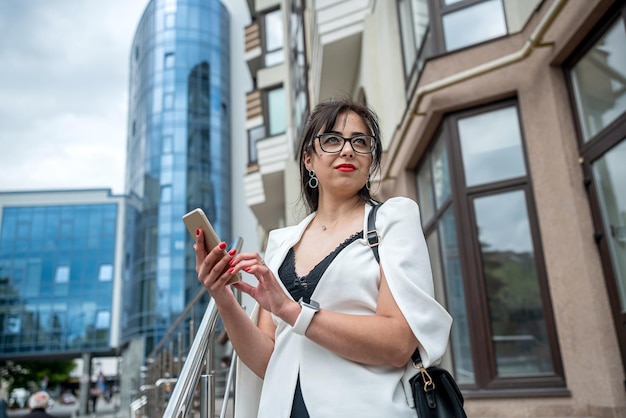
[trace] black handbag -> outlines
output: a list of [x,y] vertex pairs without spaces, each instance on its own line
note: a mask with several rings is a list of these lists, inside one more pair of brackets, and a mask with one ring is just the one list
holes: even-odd
[[[436,366],[424,367],[418,350],[416,349],[412,356],[413,365],[419,372],[409,380],[418,418],[468,418],[463,408],[464,399],[455,381],[448,371]],[[378,250],[379,237],[375,225],[375,215],[381,204],[372,207],[368,217],[368,229],[366,236],[369,245],[372,250],[377,261],[380,262]]]
[[413,395],[416,411],[419,418],[467,418],[463,406],[464,399],[455,381],[448,371],[442,368],[435,366],[424,368],[418,350],[416,350],[412,356],[413,362],[413,366],[420,371],[410,379],[411,390]]

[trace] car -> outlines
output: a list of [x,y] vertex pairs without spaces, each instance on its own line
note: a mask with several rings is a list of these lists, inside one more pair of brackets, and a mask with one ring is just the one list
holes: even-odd
[[77,399],[73,394],[69,392],[62,393],[59,399],[59,403],[64,405],[68,405],[77,403]]

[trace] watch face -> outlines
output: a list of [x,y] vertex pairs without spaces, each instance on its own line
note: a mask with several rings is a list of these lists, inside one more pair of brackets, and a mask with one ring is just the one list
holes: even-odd
[[309,303],[305,302],[303,298],[302,297],[299,301],[300,304],[316,311],[320,309],[320,306],[318,302],[314,300],[309,300]]

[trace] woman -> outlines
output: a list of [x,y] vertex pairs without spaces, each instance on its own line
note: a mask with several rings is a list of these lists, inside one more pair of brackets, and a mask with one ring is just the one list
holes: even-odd
[[[225,242],[206,252],[201,230],[197,230],[197,268],[199,279],[214,298],[239,358],[262,382],[258,416],[269,418],[294,417],[415,417],[408,380],[415,373],[410,364],[411,355],[417,346],[426,366],[440,359],[446,348],[451,322],[450,316],[433,298],[432,276],[417,205],[408,198],[391,198],[378,211],[376,224],[380,238],[380,266],[363,236],[369,211],[375,202],[369,194],[370,176],[379,168],[382,147],[377,116],[367,107],[349,100],[332,100],[318,104],[313,111],[303,132],[299,149],[302,193],[310,214],[298,225],[273,231],[269,235],[265,261],[256,253],[224,254]],[[258,283],[254,286],[241,281],[234,286],[258,301],[251,320],[238,304],[227,282],[241,270],[254,275]]]

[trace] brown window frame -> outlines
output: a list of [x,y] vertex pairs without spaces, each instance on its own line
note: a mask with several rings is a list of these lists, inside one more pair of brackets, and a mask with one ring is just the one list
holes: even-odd
[[[434,213],[430,220],[424,225],[424,233],[427,237],[438,225],[443,214],[453,205],[458,240],[459,260],[463,276],[469,331],[469,336],[475,380],[475,384],[460,384],[465,396],[469,398],[568,396],[569,392],[566,387],[558,337],[549,289],[547,273],[528,160],[520,107],[515,97],[506,100],[445,115],[434,139],[445,141],[450,179],[450,196]],[[554,371],[549,375],[513,377],[497,377],[496,360],[492,345],[491,331],[483,266],[478,240],[473,201],[477,198],[520,189],[525,194],[529,224],[535,258],[537,275],[546,329]],[[457,121],[461,118],[485,113],[508,107],[515,107],[519,116],[521,141],[526,175],[505,180],[467,187],[465,183]],[[437,142],[432,142],[424,155],[429,156]],[[423,158],[414,172],[418,173],[427,158]]]
[[576,131],[576,138],[579,150],[581,168],[584,176],[583,184],[587,192],[594,229],[594,239],[599,250],[606,288],[621,356],[623,369],[626,374],[626,311],[622,313],[622,308],[616,281],[617,279],[612,260],[609,245],[605,238],[607,233],[604,226],[598,191],[598,185],[594,183],[592,167],[593,163],[604,155],[624,139],[626,130],[626,111],[585,143],[583,130],[580,124],[580,114],[575,100],[574,85],[571,72],[574,67],[597,43],[613,24],[621,20],[626,28],[626,3],[618,3],[608,10],[604,17],[592,28],[590,32],[573,54],[563,63],[563,70],[569,93],[569,98]]

